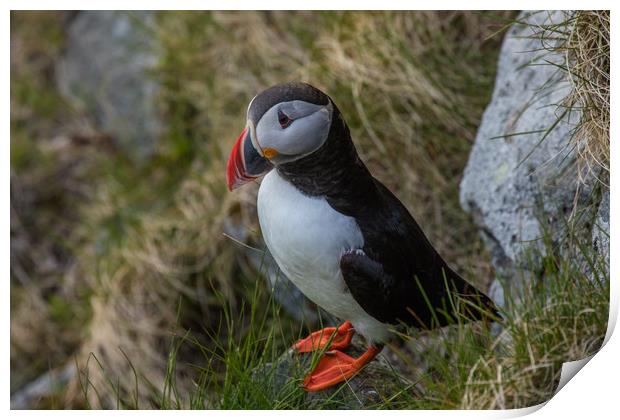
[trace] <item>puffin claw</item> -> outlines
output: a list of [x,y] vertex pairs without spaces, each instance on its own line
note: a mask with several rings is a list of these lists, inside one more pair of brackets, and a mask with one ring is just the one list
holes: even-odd
[[380,352],[380,348],[370,346],[367,351],[357,358],[354,358],[338,350],[331,351],[329,355],[326,353],[321,358],[315,369],[309,374],[305,378],[302,386],[306,391],[313,392],[321,391],[351,378],[361,371],[363,367],[367,364]]
[[304,339],[300,340],[293,345],[294,349],[301,353],[313,352],[327,348],[327,350],[331,350],[338,349],[342,350],[347,348],[350,344],[355,331],[351,323],[347,321],[337,327],[328,327],[318,331],[314,332]]
[[343,255],[349,255],[353,254],[362,256],[366,256],[365,252],[360,248],[352,248],[345,251]]

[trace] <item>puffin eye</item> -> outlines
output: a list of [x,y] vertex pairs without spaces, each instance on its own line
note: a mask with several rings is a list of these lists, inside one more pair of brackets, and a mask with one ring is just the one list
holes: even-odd
[[293,121],[292,119],[288,117],[285,113],[280,110],[278,110],[278,121],[281,127],[283,128],[287,128]]

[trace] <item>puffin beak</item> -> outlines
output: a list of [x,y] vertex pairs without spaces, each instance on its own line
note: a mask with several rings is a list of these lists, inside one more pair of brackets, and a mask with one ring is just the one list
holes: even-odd
[[272,169],[273,165],[266,159],[260,155],[254,146],[251,137],[251,131],[246,127],[241,133],[234,145],[227,163],[227,181],[228,189],[231,191],[263,175]]

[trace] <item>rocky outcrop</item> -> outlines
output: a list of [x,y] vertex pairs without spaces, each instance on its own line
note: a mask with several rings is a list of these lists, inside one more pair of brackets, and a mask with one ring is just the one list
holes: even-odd
[[[461,185],[460,198],[463,208],[473,216],[489,249],[498,278],[506,279],[509,284],[518,288],[520,279],[528,276],[514,276],[515,270],[536,272],[541,269],[533,254],[544,255],[543,230],[555,239],[559,237],[575,206],[590,200],[593,180],[577,173],[574,165],[575,153],[571,141],[571,133],[580,118],[578,113],[561,105],[572,87],[560,67],[564,62],[564,56],[551,50],[554,40],[547,39],[541,40],[541,30],[546,25],[563,22],[568,16],[567,12],[524,12],[516,19],[526,24],[514,24],[506,34],[500,54],[494,91],[491,101],[484,113]],[[502,283],[496,280],[491,288],[492,297],[499,303],[503,302]]]
[[140,158],[147,156],[152,150],[154,142],[162,128],[156,110],[157,84],[148,76],[149,69],[156,64],[158,57],[157,47],[147,30],[153,19],[153,12],[103,11],[84,11],[76,14],[71,21],[67,32],[66,47],[57,67],[57,84],[64,97],[76,108],[94,119],[98,129],[109,135],[131,155]]
[[603,269],[609,274],[610,260],[610,198],[609,191],[606,191],[603,196],[598,209],[597,214],[592,231],[592,242],[594,250],[596,253],[603,256],[602,260],[604,265]]

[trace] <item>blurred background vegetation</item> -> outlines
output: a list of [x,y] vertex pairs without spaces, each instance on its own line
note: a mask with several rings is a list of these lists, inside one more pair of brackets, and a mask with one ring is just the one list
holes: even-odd
[[[256,388],[241,389],[235,384],[260,362],[272,360],[302,331],[298,322],[272,302],[259,267],[251,262],[249,247],[262,247],[254,207],[257,185],[232,194],[226,190],[224,169],[229,149],[245,122],[246,105],[257,92],[277,82],[303,79],[328,92],[345,115],[361,155],[373,173],[395,192],[420,222],[432,242],[451,264],[479,287],[487,289],[494,273],[476,226],[459,205],[459,183],[483,112],[491,96],[503,30],[516,13],[508,12],[173,12],[148,13],[118,12],[111,19],[137,28],[149,49],[142,77],[154,86],[145,97],[157,126],[154,136],[124,136],[87,103],[82,107],[67,94],[61,70],[67,66],[73,25],[79,12],[11,12],[11,391],[31,407],[234,407],[263,408],[266,402],[246,399]],[[427,394],[401,400],[401,407],[500,408],[538,402],[549,393],[548,381],[543,385],[522,374],[530,361],[511,354],[513,394],[501,402],[493,400],[493,390],[482,385],[502,362],[493,351],[481,359],[479,342],[473,351],[455,359],[441,351],[424,385]],[[592,344],[579,350],[588,353],[600,342],[606,322],[604,289],[584,297],[584,305],[597,308],[586,322]],[[548,338],[554,326],[525,322],[523,316],[512,324],[516,337],[540,328]],[[543,300],[531,317],[545,320],[549,310]],[[551,261],[555,272],[572,277],[571,269]],[[556,361],[565,354],[544,352],[540,355]],[[123,69],[123,62],[109,61],[110,71]],[[458,333],[448,340],[477,342]],[[38,395],[33,384],[49,387],[53,388]],[[119,86],[131,93],[139,81]],[[232,360],[231,352],[248,356],[243,360]],[[298,398],[283,407],[300,406]],[[536,339],[552,347],[553,341]],[[257,326],[256,317],[267,321]]]

